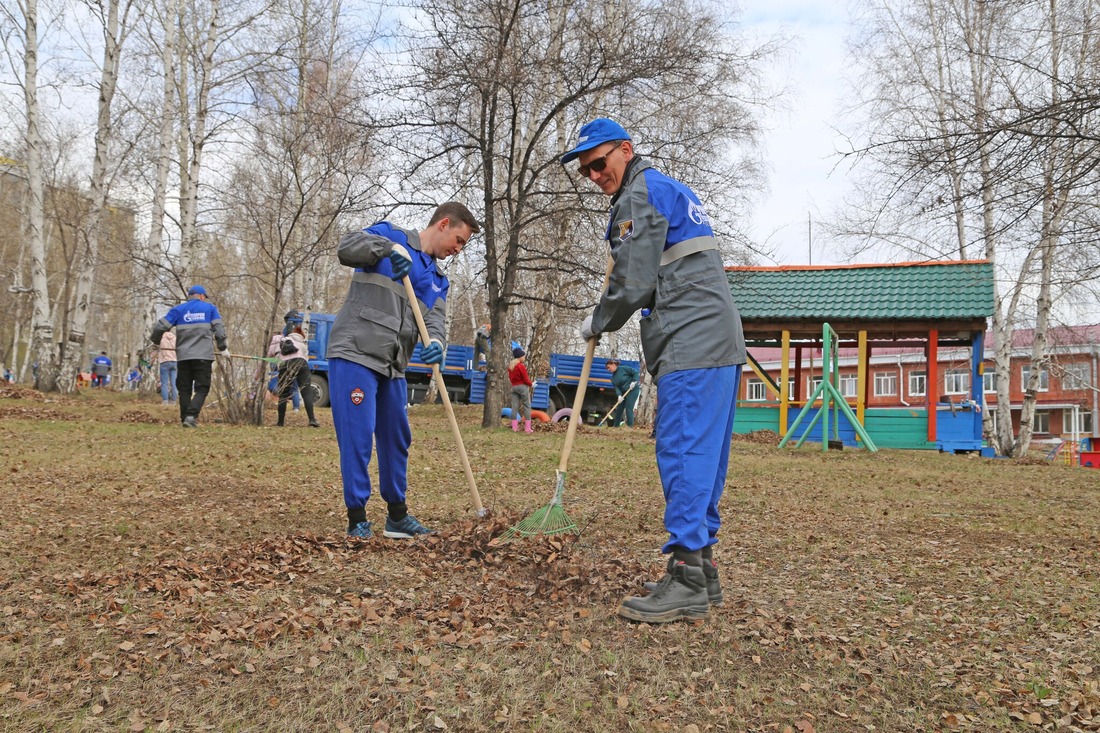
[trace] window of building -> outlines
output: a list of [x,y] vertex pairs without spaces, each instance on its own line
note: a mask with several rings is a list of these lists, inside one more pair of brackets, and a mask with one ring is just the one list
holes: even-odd
[[848,398],[855,398],[857,394],[858,380],[856,374],[842,374],[840,377],[840,391],[842,396]]
[[876,372],[874,376],[874,392],[875,396],[896,396],[898,393],[898,385],[897,372]]
[[969,392],[970,382],[970,374],[969,370],[961,369],[953,369],[945,371],[945,393],[950,395],[959,394],[965,394]]
[[759,379],[749,379],[747,382],[747,390],[746,399],[749,401],[766,401],[767,393],[766,383]]
[[1069,363],[1061,366],[1062,380],[1062,387],[1066,390],[1077,390],[1090,389],[1092,385],[1090,383],[1090,368],[1088,363]]
[[[1042,368],[1039,374],[1039,378],[1038,391],[1044,392],[1049,390],[1049,372],[1046,368]],[[1026,391],[1031,373],[1031,365],[1025,365],[1021,367],[1021,389]]]
[[812,377],[807,380],[808,390],[806,396],[807,401],[814,393],[820,385],[822,381],[822,377]]
[[927,392],[926,388],[927,376],[925,371],[918,372],[914,371],[909,373],[908,386],[908,392],[910,396],[925,396]]
[[[1077,433],[1081,436],[1091,436],[1093,431],[1093,417],[1091,411],[1080,407],[1077,413]],[[1073,435],[1073,412],[1072,408],[1063,409],[1063,436]]]
[[983,378],[983,393],[995,393],[997,388],[997,383],[996,372],[991,369],[984,372],[982,376]]
[[1050,415],[1048,410],[1036,410],[1033,419],[1033,432],[1039,434],[1050,434]]

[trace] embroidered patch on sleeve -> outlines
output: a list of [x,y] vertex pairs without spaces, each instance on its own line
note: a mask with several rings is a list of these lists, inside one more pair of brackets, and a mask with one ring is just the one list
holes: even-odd
[[620,241],[624,241],[630,238],[633,234],[633,220],[629,220],[624,222],[619,223],[619,237]]

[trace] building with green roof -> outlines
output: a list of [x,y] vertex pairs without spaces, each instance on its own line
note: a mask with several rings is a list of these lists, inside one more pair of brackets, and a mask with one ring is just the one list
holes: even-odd
[[[982,369],[983,342],[987,321],[994,311],[992,264],[983,260],[838,266],[727,267],[730,290],[741,315],[746,339],[750,347],[750,367],[769,385],[771,400],[739,405],[735,433],[769,429],[784,435],[806,405],[803,353],[822,348],[825,323],[835,332],[841,346],[858,348],[857,387],[852,406],[858,421],[878,446],[937,449],[951,452],[981,450]],[[972,373],[970,398],[960,402],[944,401],[930,388],[923,404],[903,409],[867,409],[867,366],[873,351],[922,344],[928,360],[927,384],[936,385],[936,353],[941,346],[969,346]],[[768,376],[751,354],[753,348],[780,348],[782,369],[777,380]],[[856,430],[850,425],[840,431],[845,443],[858,445]]]

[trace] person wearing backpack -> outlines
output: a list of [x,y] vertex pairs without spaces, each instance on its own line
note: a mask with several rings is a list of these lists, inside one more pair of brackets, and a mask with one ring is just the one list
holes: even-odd
[[282,332],[276,332],[273,336],[268,349],[268,355],[279,358],[278,374],[275,391],[278,401],[278,413],[277,426],[284,427],[287,404],[296,386],[305,404],[310,427],[319,428],[320,424],[315,417],[314,408],[314,395],[311,385],[311,372],[308,365],[308,345],[301,327],[303,320],[302,314],[296,310],[291,310],[284,316],[285,326]]

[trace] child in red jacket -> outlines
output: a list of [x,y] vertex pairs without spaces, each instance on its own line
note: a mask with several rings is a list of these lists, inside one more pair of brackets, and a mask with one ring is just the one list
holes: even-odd
[[519,420],[521,413],[525,421],[525,433],[532,433],[531,416],[531,392],[533,384],[529,376],[525,365],[526,357],[522,348],[517,347],[512,350],[513,358],[510,364],[508,372],[511,385],[511,404],[512,430],[517,433],[519,429]]

